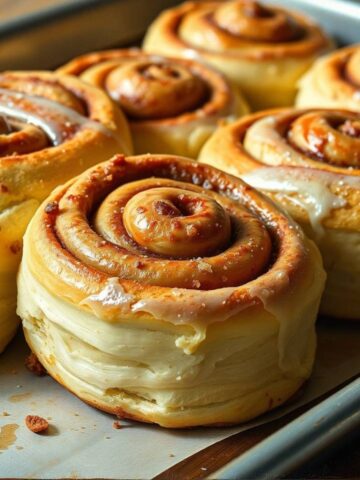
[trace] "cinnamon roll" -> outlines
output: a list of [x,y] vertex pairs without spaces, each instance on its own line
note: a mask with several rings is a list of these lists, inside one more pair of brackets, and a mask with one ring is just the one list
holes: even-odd
[[41,202],[55,186],[78,174],[90,166],[104,160],[118,151],[131,152],[131,144],[127,123],[120,111],[103,92],[72,77],[58,74],[43,72],[8,72],[0,74],[0,258],[0,352],[2,351],[15,332],[18,322],[15,312],[16,308],[16,274],[21,255],[23,234],[32,215]]
[[126,49],[92,53],[76,58],[59,70],[59,71],[79,76],[84,80],[105,90],[115,102],[119,104],[128,117],[136,153],[170,153],[195,157],[204,143],[214,131],[219,121],[233,120],[249,111],[243,99],[222,75],[211,68],[193,60],[178,59],[149,55],[137,49]]
[[201,59],[216,67],[241,88],[254,109],[292,105],[294,100],[297,82],[318,56],[324,53],[332,47],[332,42],[315,23],[301,14],[281,8],[260,4],[251,0],[233,0],[229,1],[214,1],[188,2],[163,12],[149,29],[144,42],[144,48],[147,52]]
[[125,157],[118,155],[109,161],[92,168],[52,193],[37,211],[25,234],[23,258],[18,279],[18,312],[22,319],[27,341],[49,373],[67,388],[88,403],[107,412],[168,427],[224,424],[245,421],[277,406],[293,395],[310,375],[314,359],[315,339],[314,325],[324,281],[321,259],[315,244],[304,237],[300,229],[270,201],[240,180],[211,167],[177,156],[151,155]]
[[200,160],[239,176],[254,187],[262,190],[283,206],[304,229],[307,234],[317,242],[323,257],[328,276],[320,311],[325,314],[341,318],[360,319],[360,114],[343,110],[306,110],[281,109],[250,115],[231,126],[220,130],[207,142],[200,155]]
[[360,45],[354,45],[336,51],[316,61],[313,66],[299,82],[299,91],[296,101],[297,106],[302,107],[342,108],[351,110],[360,111]]

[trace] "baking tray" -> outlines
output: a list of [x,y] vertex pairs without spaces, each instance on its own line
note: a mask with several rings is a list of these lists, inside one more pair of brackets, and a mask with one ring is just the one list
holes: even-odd
[[288,8],[294,8],[309,14],[321,24],[328,33],[334,37],[338,45],[345,45],[351,43],[356,43],[360,42],[360,5],[359,0],[261,0],[265,3],[281,5]]
[[0,0],[0,69],[48,69],[56,67],[73,57],[92,50],[108,48],[118,45],[125,45],[139,41],[144,33],[147,27],[160,11],[179,2],[174,0]]
[[325,450],[329,450],[346,436],[360,429],[360,378],[356,378],[349,384],[294,420],[239,458],[233,460],[228,465],[214,473],[211,477],[219,480],[234,479],[248,479],[265,480],[282,477],[321,454]]
[[[181,2],[177,0],[33,0],[0,0],[0,69],[43,69],[55,67],[75,56],[91,50],[109,48],[116,45],[125,45],[136,42],[141,38],[147,27],[160,11]],[[262,0],[269,3],[279,4],[305,11],[318,20],[337,40],[339,44],[360,42],[360,6],[357,0],[325,0],[317,2],[313,0]]]
[[[27,478],[124,478],[121,462],[133,462],[134,478],[149,478],[157,474],[159,478],[185,478],[177,463],[198,451],[236,433],[239,429],[207,430],[196,429],[190,432],[171,432],[152,427],[125,422],[122,439],[111,431],[111,417],[90,409],[68,394],[50,379],[42,380],[30,378],[21,364],[26,350],[19,337],[5,354],[11,365],[21,351],[23,356],[17,359],[17,371],[0,376],[0,425],[9,424],[15,416],[20,424],[21,411],[43,408],[44,414],[59,419],[47,437],[33,438],[23,426],[19,426],[21,445],[14,443],[13,449],[0,454],[0,477]],[[58,65],[72,57],[90,50],[126,45],[140,39],[147,26],[160,10],[178,2],[169,0],[119,0],[35,1],[31,5],[41,7],[38,11],[29,13],[28,2],[18,0],[19,13],[5,21],[0,17],[0,65],[0,69],[27,68],[50,68]],[[275,478],[286,475],[309,459],[341,441],[359,426],[360,380],[355,380],[298,418],[288,422],[285,416],[285,426],[214,474],[206,462],[201,464],[197,478],[222,478],[226,479]],[[268,2],[306,11],[319,21],[342,44],[360,42],[360,4],[355,0],[328,0],[316,3],[312,0],[272,0]],[[360,373],[360,356],[353,356],[353,364],[347,364],[334,380],[337,385]],[[253,431],[263,429],[262,438],[273,430],[265,426],[293,407],[289,406],[282,409],[252,425]],[[355,338],[360,342],[360,332],[356,326],[344,324],[335,328],[335,339],[339,334]],[[53,447],[54,456],[45,468],[35,468],[36,464],[44,460]],[[315,375],[305,393],[304,403],[309,399],[309,393],[320,377]],[[80,459],[90,462],[90,469],[77,469],[76,462]],[[144,439],[154,439],[142,449],[143,455],[138,455],[138,447]],[[14,0],[0,0],[0,7],[14,7]],[[1,418],[4,402],[14,414]],[[67,452],[68,458],[55,458],[59,448]],[[108,455],[102,461],[98,451],[99,443]],[[335,387],[334,382],[321,386],[327,391]],[[99,462],[103,462],[100,472],[94,469]],[[162,475],[159,465],[170,473]],[[129,448],[127,438],[132,438],[133,445]],[[31,384],[32,392],[23,391]],[[319,332],[324,339],[324,326]],[[10,395],[5,395],[4,384]],[[8,402],[11,396],[16,403]],[[119,463],[111,460],[115,456]]]
[[[159,480],[203,479],[215,469],[212,463],[212,456],[205,451],[228,442],[243,445],[251,458],[254,449],[248,449],[282,426],[288,424],[304,410],[309,408],[309,402],[315,402],[358,374],[360,362],[360,331],[355,324],[338,322],[321,322],[318,326],[318,348],[314,372],[301,394],[287,404],[245,425],[225,428],[197,428],[174,431],[136,422],[121,420],[122,428],[118,430],[112,428],[114,417],[88,406],[72,395],[49,376],[37,377],[26,370],[24,363],[28,350],[20,334],[2,356],[0,364],[0,432],[5,428],[4,435],[0,435],[0,476],[5,478],[58,479],[62,478],[81,479],[97,478],[116,479],[147,479],[155,477]],[[49,419],[50,427],[47,435],[35,435],[26,428],[24,421],[27,414],[35,414]],[[265,457],[271,462],[275,459],[271,454]],[[225,475],[221,478],[243,478]],[[288,462],[294,467],[293,459],[289,457]],[[191,475],[186,474],[192,464]],[[217,462],[217,468],[224,463]],[[194,473],[194,463],[198,467]],[[198,460],[194,462],[194,455]]]
[[[342,442],[345,436],[359,434],[360,428],[360,379],[356,378],[353,382],[331,396],[296,419],[244,454],[234,459],[226,466],[212,474],[210,478],[223,479],[249,479],[266,480],[285,476],[318,456],[323,456],[326,451],[331,453],[333,448]],[[325,0],[317,2],[313,0],[261,0],[266,3],[295,8],[308,14],[318,21],[335,40],[339,46],[360,42],[360,5],[359,0]],[[360,363],[358,367],[360,374]]]

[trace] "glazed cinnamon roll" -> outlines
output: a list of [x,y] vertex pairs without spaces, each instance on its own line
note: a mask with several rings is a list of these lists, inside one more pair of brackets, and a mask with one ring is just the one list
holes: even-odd
[[18,279],[18,312],[22,319],[27,342],[50,374],[68,389],[93,406],[118,415],[168,427],[224,424],[245,421],[277,406],[293,395],[310,375],[314,358],[315,340],[314,325],[324,281],[321,259],[316,246],[304,237],[300,229],[270,201],[241,181],[218,170],[181,157],[160,155],[146,155],[135,157],[118,156],[88,171],[52,193],[37,211],[25,235],[23,259]]
[[200,160],[242,177],[246,182],[270,195],[275,201],[279,202],[317,243],[323,256],[328,278],[321,306],[321,313],[341,318],[360,319],[360,114],[343,110],[304,110],[280,109],[250,115],[231,126],[220,130],[207,142],[200,155]]
[[281,8],[260,4],[251,0],[232,0],[230,1],[214,1],[188,2],[163,12],[149,29],[144,42],[144,48],[147,52],[201,59],[214,66],[240,87],[254,109],[259,109],[269,107],[293,105],[297,82],[317,57],[331,48],[332,42],[315,23],[303,15]]
[[343,108],[353,110],[360,111],[360,45],[355,45],[338,50],[317,61],[310,70],[300,81],[300,87],[296,102],[297,106],[302,107],[310,107]]
[[76,79],[68,76],[43,72],[9,72],[0,74],[0,259],[0,352],[2,351],[15,332],[18,322],[15,312],[16,306],[16,274],[20,260],[23,234],[32,215],[41,202],[55,186],[78,174],[90,166],[104,160],[118,151],[131,152],[131,144],[127,123],[120,111],[103,92]]
[[92,53],[76,58],[59,70],[59,71],[79,76],[84,80],[105,90],[115,102],[119,104],[128,117],[136,153],[170,153],[195,157],[204,143],[214,131],[219,121],[232,120],[248,112],[247,105],[241,96],[230,85],[220,73],[196,61],[148,55],[137,49],[128,49]]

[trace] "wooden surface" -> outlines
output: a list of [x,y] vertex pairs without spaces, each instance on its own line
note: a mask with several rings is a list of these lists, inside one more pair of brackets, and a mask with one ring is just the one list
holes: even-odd
[[[173,467],[156,476],[154,480],[198,480],[203,479],[215,472],[231,460],[237,457],[309,409],[354,379],[354,377],[339,387],[307,405],[283,417],[268,424],[257,427],[251,430],[236,434],[209,447],[184,460]],[[314,459],[312,463],[288,474],[283,478],[294,479],[306,479],[337,480],[360,479],[360,431],[358,435],[347,439],[331,451],[325,452],[322,458]]]
[[[259,441],[265,438],[257,431],[254,436],[246,432],[229,438],[200,452],[154,478],[157,480],[191,480],[204,479],[213,472],[217,470],[244,451],[245,451],[256,443],[255,438]],[[315,460],[310,464],[287,475],[283,478],[298,480],[308,480],[312,479],[327,480],[358,480],[360,477],[360,435],[359,437],[350,439],[337,449],[328,453],[324,458]],[[273,433],[270,429],[269,433]]]

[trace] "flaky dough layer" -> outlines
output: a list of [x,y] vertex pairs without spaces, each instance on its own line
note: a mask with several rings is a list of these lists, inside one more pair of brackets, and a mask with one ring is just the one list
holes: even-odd
[[22,246],[22,239],[27,225],[36,209],[53,188],[80,173],[88,167],[97,163],[120,151],[130,153],[132,147],[127,123],[121,112],[102,91],[70,76],[47,72],[5,72],[0,75],[0,195],[0,306],[1,313],[0,328],[0,353],[15,333],[18,322],[15,312],[16,306],[16,274],[20,261]]
[[[145,155],[136,157],[117,157],[88,171],[54,192],[38,210],[25,235],[24,254],[19,276],[18,312],[22,319],[28,343],[52,376],[86,402],[111,413],[172,428],[242,422],[273,408],[292,396],[310,375],[315,353],[315,321],[325,277],[317,247],[302,234],[301,230],[268,200],[239,180],[211,167],[174,156]],[[224,236],[216,235],[221,223]]]

